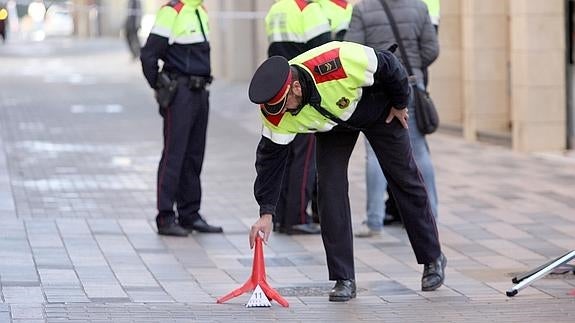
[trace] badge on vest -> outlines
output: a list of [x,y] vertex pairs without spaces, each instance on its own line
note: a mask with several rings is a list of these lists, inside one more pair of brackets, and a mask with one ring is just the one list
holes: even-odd
[[331,73],[337,70],[341,67],[341,63],[339,57],[338,57],[334,59],[316,66],[315,67],[315,72],[318,73],[323,76],[324,75]]
[[340,109],[344,109],[348,107],[350,103],[350,101],[348,98],[344,97],[341,97],[336,103],[336,104]]

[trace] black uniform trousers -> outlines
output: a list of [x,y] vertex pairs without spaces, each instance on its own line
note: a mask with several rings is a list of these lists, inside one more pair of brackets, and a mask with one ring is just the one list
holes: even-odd
[[198,218],[201,199],[201,188],[200,175],[204,157],[209,108],[209,93],[206,89],[196,90],[190,90],[187,85],[179,82],[177,92],[171,105],[161,112],[163,119],[164,146],[158,170],[157,188],[158,225],[162,225],[162,221],[175,221],[174,205],[176,205],[179,221],[192,222]]
[[311,219],[308,215],[306,210],[312,195],[316,180],[315,169],[315,136],[312,134],[298,134],[289,146],[287,161],[287,166],[282,183],[282,188],[276,211],[275,221],[283,228],[289,229],[293,225],[309,223]]
[[[388,109],[374,122],[365,127],[362,131],[372,146],[395,198],[418,263],[427,264],[437,259],[441,254],[436,224],[431,209],[422,177],[413,157],[409,139],[408,130],[403,128],[399,120],[395,119],[389,124],[384,123],[390,109]],[[325,249],[330,280],[355,279],[353,248],[353,237],[349,198],[348,167],[350,157],[360,132],[338,126],[330,132],[316,133],[316,148],[318,187],[318,202],[322,236]]]

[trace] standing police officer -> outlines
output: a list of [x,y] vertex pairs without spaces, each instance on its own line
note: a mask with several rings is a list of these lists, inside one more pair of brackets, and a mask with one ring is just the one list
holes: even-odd
[[127,43],[130,51],[134,59],[137,59],[140,55],[140,50],[141,44],[138,36],[138,32],[141,27],[141,16],[142,18],[141,5],[140,0],[128,0],[128,16],[125,23],[125,33]]
[[[159,235],[188,236],[188,230],[209,233],[223,233],[222,227],[211,226],[200,216],[201,188],[200,175],[204,157],[209,107],[207,86],[211,81],[211,74],[208,17],[205,10],[201,5],[203,0],[168,1],[157,13],[155,24],[141,52],[141,59],[143,72],[150,86],[154,89],[160,108],[160,113],[163,118],[163,129],[164,145],[157,175],[157,206],[158,212],[156,220]],[[158,60],[163,61],[163,69],[159,71]],[[179,219],[176,223],[175,205]]]
[[[268,56],[280,55],[288,60],[310,49],[331,41],[329,21],[318,4],[307,0],[280,0],[272,5],[265,18],[266,33],[269,41]],[[307,134],[299,134],[290,146],[288,153],[289,165],[285,173],[277,211],[276,223],[280,232],[290,234],[319,234],[320,230],[307,213],[307,208],[315,186],[315,139],[313,135]]]
[[[353,7],[347,0],[312,0],[319,4],[322,10],[330,22],[331,38],[339,41],[343,40],[349,26],[352,17]],[[314,222],[319,223],[319,219],[317,203],[317,185],[314,185],[314,190],[313,190],[311,207],[313,220]]]
[[263,232],[264,240],[269,238],[283,172],[286,166],[287,147],[298,133],[316,133],[317,145],[318,202],[322,237],[326,251],[329,279],[337,281],[329,296],[329,301],[347,301],[356,296],[353,244],[347,173],[349,160],[360,131],[364,134],[371,144],[393,191],[418,263],[424,265],[421,288],[425,291],[435,290],[443,284],[446,259],[441,252],[436,225],[422,177],[413,157],[407,126],[407,105],[410,92],[407,73],[393,53],[386,50],[378,51],[359,44],[347,42],[331,42],[299,55],[290,61],[278,56],[270,57],[255,72],[249,88],[249,99],[260,106],[263,125],[261,139],[257,149],[256,162],[257,176],[254,189],[256,199],[260,207],[260,217],[250,229],[250,246],[254,245],[256,236]]
[[332,33],[332,39],[337,40],[343,40],[350,23],[353,9],[352,5],[345,0],[314,0],[314,2],[318,3],[321,7],[324,13],[328,18],[330,22],[330,26]]

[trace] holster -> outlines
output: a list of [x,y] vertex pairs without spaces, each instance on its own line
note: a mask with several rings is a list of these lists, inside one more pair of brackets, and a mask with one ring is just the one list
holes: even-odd
[[175,96],[177,89],[178,81],[171,79],[167,73],[162,71],[158,76],[156,92],[156,100],[161,108],[167,108],[172,102]]

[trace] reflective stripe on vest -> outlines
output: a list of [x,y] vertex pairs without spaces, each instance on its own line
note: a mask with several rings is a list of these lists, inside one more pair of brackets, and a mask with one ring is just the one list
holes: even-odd
[[262,136],[263,136],[269,139],[273,142],[279,144],[285,145],[291,143],[289,142],[293,141],[296,135],[295,133],[286,133],[272,132],[272,130],[264,126],[262,129]]
[[317,36],[330,31],[329,22],[323,13],[320,6],[315,3],[308,3],[305,1],[281,0],[272,5],[265,19],[266,32],[269,42],[292,42],[305,43]]
[[351,4],[344,0],[313,0],[320,5],[324,13],[330,21],[330,27],[333,34],[337,34],[339,32],[343,30],[347,30],[349,26],[351,20],[352,14],[353,9]]
[[[206,12],[202,6],[195,6],[184,3],[183,6],[175,8],[169,5],[164,6],[159,10],[153,27],[151,33],[163,37],[168,38],[170,44],[187,44],[200,43],[205,41],[209,41],[209,34],[208,17]],[[204,39],[201,27],[203,27],[206,38]],[[201,25],[196,13],[197,9],[201,21]]]
[[[374,81],[374,74],[377,69],[377,57],[373,49],[359,44],[347,42],[330,42],[306,52],[291,60],[290,64],[299,66],[305,70],[312,76],[318,91],[322,99],[321,105],[331,113],[343,120],[348,120],[355,110],[362,94],[362,88],[373,85]],[[292,141],[295,133],[304,133],[325,132],[330,130],[338,124],[325,117],[310,105],[306,105],[294,116],[288,112],[279,118],[267,118],[262,114],[263,126],[262,134],[274,142],[280,144],[286,144]]]

